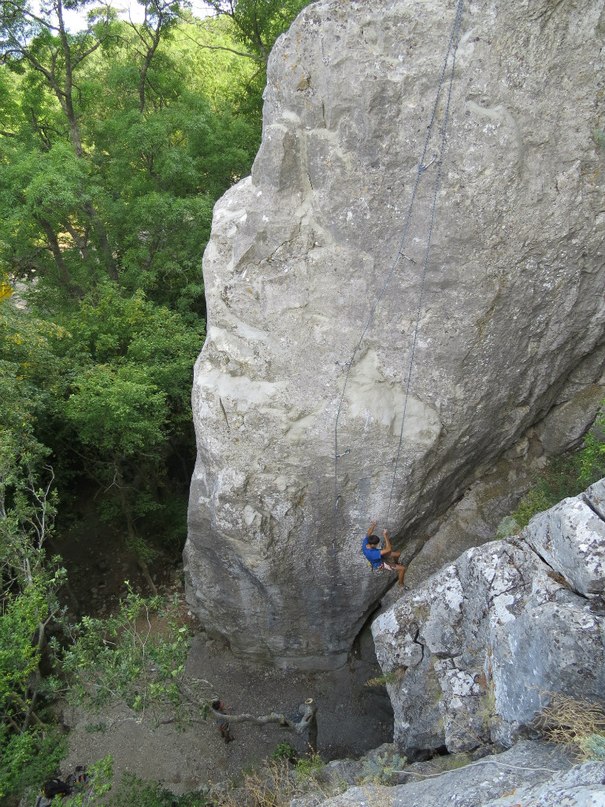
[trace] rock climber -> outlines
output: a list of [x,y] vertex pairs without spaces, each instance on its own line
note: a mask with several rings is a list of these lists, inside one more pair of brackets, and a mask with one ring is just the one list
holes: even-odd
[[373,533],[377,523],[374,520],[370,525],[367,532],[362,541],[362,552],[371,565],[373,570],[383,570],[396,572],[398,576],[398,585],[403,587],[406,568],[403,564],[399,563],[400,552],[393,550],[389,534],[386,528],[383,532],[384,544],[384,548],[379,548],[380,542],[380,538]]

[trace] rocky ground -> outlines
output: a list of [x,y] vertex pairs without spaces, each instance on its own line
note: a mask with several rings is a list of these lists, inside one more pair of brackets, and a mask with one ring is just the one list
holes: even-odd
[[[195,635],[188,660],[187,675],[208,681],[232,713],[245,712],[259,715],[274,711],[291,713],[309,696],[318,702],[318,743],[320,756],[325,760],[358,755],[392,739],[392,711],[385,688],[365,686],[368,680],[381,674],[375,658],[371,636],[361,640],[348,664],[337,672],[313,674],[271,669],[235,658],[225,643],[208,637],[195,622]],[[242,724],[231,727],[236,740],[225,746],[212,719],[189,728],[157,722],[172,715],[139,715],[121,704],[97,714],[66,708],[63,719],[69,728],[70,751],[62,766],[66,774],[79,764],[88,765],[111,753],[117,780],[126,771],[146,780],[157,780],[176,793],[188,792],[208,783],[230,780],[271,754],[279,742],[288,742],[304,753],[305,740],[273,724],[263,727]],[[92,507],[82,506],[82,517],[56,548],[68,568],[71,587],[70,606],[76,603],[81,613],[103,616],[112,611],[126,592],[125,579],[137,590],[147,592],[144,578],[123,541],[100,523]],[[152,568],[153,579],[161,591],[180,591],[181,575],[165,559]]]
[[[265,714],[275,710],[291,714],[306,697],[313,697],[318,704],[319,754],[325,760],[358,755],[392,738],[392,714],[389,701],[382,687],[367,687],[367,681],[381,673],[374,660],[371,642],[362,642],[348,665],[339,671],[313,674],[271,669],[235,658],[225,644],[200,633],[194,639],[188,662],[188,675],[209,681],[232,713]],[[206,784],[230,780],[272,754],[279,742],[289,742],[303,754],[305,750],[305,740],[275,725],[260,727],[241,723],[232,727],[235,740],[227,745],[223,742],[212,719],[188,728],[180,728],[173,724],[158,725],[158,715],[136,715],[124,706],[117,706],[98,715],[71,709],[66,711],[65,720],[70,728],[70,752],[63,765],[65,772],[80,764],[88,765],[108,754],[113,756],[116,780],[126,771],[143,779],[158,780],[175,793],[187,792]]]

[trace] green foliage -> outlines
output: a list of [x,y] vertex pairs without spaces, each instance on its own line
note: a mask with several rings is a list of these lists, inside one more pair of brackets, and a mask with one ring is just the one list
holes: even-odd
[[575,459],[565,456],[554,458],[536,479],[534,485],[522,499],[513,514],[519,529],[525,527],[533,516],[553,506],[567,496],[576,495],[583,489],[578,483],[578,473]]
[[288,28],[297,15],[312,0],[205,0],[206,4],[220,14],[226,15],[232,23],[233,36],[247,51],[250,56],[266,63],[270,50],[278,36]]
[[295,748],[289,742],[279,742],[276,746],[270,757],[277,760],[282,759],[292,762],[297,762],[298,754]]
[[61,661],[62,673],[70,685],[69,697],[80,703],[96,708],[122,699],[134,712],[167,704],[176,709],[181,701],[180,686],[189,644],[188,630],[179,620],[178,603],[165,601],[158,597],[146,599],[130,591],[116,614],[106,619],[84,617],[78,625],[71,628],[72,642],[64,651],[54,642],[54,648]]
[[192,462],[193,435],[190,396],[192,366],[203,340],[201,325],[192,325],[177,313],[149,301],[141,291],[125,296],[115,284],[107,282],[85,297],[76,309],[59,315],[64,336],[54,346],[62,364],[63,391],[55,400],[52,432],[46,437],[60,461],[60,471],[66,474],[86,456],[85,473],[99,485],[101,513],[107,520],[122,527],[130,545],[142,559],[150,549],[149,541],[159,543],[180,530],[179,541],[184,534],[184,502],[176,497],[176,481],[168,479],[167,471],[173,454],[187,457],[186,472],[179,477],[185,487]]
[[[192,465],[193,438],[189,397],[192,366],[203,340],[203,289],[199,260],[209,234],[213,203],[232,184],[248,172],[259,141],[261,87],[254,58],[264,62],[268,47],[305,4],[302,0],[213,4],[220,16],[199,21],[173,3],[141,0],[146,12],[143,24],[121,23],[109,9],[91,14],[86,29],[75,34],[65,30],[55,4],[48,4],[34,20],[24,0],[13,1],[0,17],[0,47],[6,54],[0,69],[0,109],[5,116],[0,143],[0,251],[1,297],[7,293],[6,277],[28,282],[28,307],[19,313],[19,325],[0,349],[0,375],[7,380],[6,399],[15,398],[17,414],[28,424],[20,430],[11,429],[3,448],[9,456],[27,435],[33,446],[48,446],[61,489],[74,488],[72,481],[87,476],[98,485],[100,514],[122,530],[141,558],[149,557],[163,541],[176,546],[183,536],[184,490]],[[244,50],[254,59],[241,59]]]
[[[106,281],[70,310],[55,310],[54,322],[32,315],[44,302],[41,294],[33,294],[30,311],[16,309],[9,300],[0,304],[0,369],[3,408],[0,412],[0,503],[4,498],[9,474],[43,461],[51,449],[54,455],[53,463],[64,488],[72,476],[88,476],[101,488],[100,507],[106,518],[123,529],[131,546],[142,557],[151,550],[149,540],[161,543],[162,539],[180,543],[184,534],[184,499],[179,496],[175,479],[185,487],[192,464],[193,439],[190,394],[192,366],[203,340],[202,324],[187,322],[181,315],[146,299],[142,291],[126,295],[114,284]],[[175,453],[185,470],[169,480],[167,473]],[[46,504],[57,506],[52,496]]]
[[407,759],[396,753],[386,753],[369,756],[364,759],[360,783],[369,783],[381,785],[392,785],[397,783],[397,774],[404,768],[407,763]]
[[45,714],[45,687],[39,671],[45,628],[61,614],[57,594],[65,579],[65,574],[56,561],[46,559],[45,543],[52,532],[56,508],[52,469],[45,464],[49,452],[35,437],[36,420],[44,403],[44,395],[34,384],[44,363],[53,364],[47,336],[53,331],[26,317],[6,301],[0,303],[0,797],[21,795],[30,784],[36,784],[55,767],[63,747],[48,724]]
[[579,470],[578,479],[581,485],[585,487],[605,476],[605,413],[602,413],[597,419],[595,425],[587,435],[584,441],[583,448],[578,457],[578,462]]
[[161,807],[204,807],[210,803],[202,794],[193,793],[176,796],[156,783],[144,782],[132,775],[126,773],[121,781],[117,791],[108,802],[109,807]]
[[520,528],[525,527],[534,515],[552,507],[564,498],[578,495],[587,487],[605,476],[605,413],[601,412],[592,428],[586,436],[581,449],[552,459],[536,480],[530,491],[525,495],[512,515]]
[[[111,20],[111,14],[79,35],[55,35],[63,23],[50,12],[45,23],[31,27],[27,36],[15,29],[15,21],[0,18],[0,28],[13,43],[9,65],[19,73],[12,75],[0,67],[0,106],[8,113],[9,137],[0,137],[0,265],[16,278],[36,275],[43,286],[50,286],[71,300],[109,277],[131,292],[143,288],[151,299],[195,316],[203,309],[200,257],[209,233],[213,203],[234,181],[248,172],[258,143],[259,120],[239,111],[237,98],[245,94],[250,75],[239,70],[240,91],[233,74],[228,78],[217,71],[234,64],[201,59],[191,48],[190,24],[177,27],[178,5],[145,0],[146,20],[139,27]],[[220,41],[229,39],[223,30]],[[65,68],[71,63],[72,77]]]
[[87,805],[94,804],[106,803],[106,797],[112,788],[113,782],[113,758],[109,755],[89,766],[87,770],[88,778],[88,782],[85,784],[76,788],[76,792],[68,798],[70,807],[86,807]]
[[295,775],[298,782],[304,783],[315,779],[317,775],[323,768],[325,764],[318,753],[313,753],[308,756],[300,758],[296,763],[295,770]]
[[[118,378],[122,372],[128,378],[139,376],[139,382],[152,386],[163,396],[169,409],[178,416],[179,428],[183,427],[183,417],[190,423],[189,390],[193,363],[203,341],[203,325],[199,322],[192,325],[177,313],[149,301],[141,290],[131,294],[124,294],[117,285],[106,281],[68,313],[58,314],[63,330],[69,337],[54,345],[57,352],[64,351],[65,371],[77,380],[77,373],[81,370],[85,375],[100,368],[112,368]],[[177,426],[173,424],[170,429],[175,430]]]
[[585,759],[598,761],[602,762],[605,761],[605,734],[593,733],[579,739],[578,743]]
[[82,443],[95,447],[100,454],[116,454],[122,457],[131,457],[142,450],[153,451],[162,440],[162,428],[167,418],[165,395],[160,392],[155,385],[148,383],[145,372],[131,366],[122,367],[117,370],[105,365],[96,365],[81,376],[66,403],[66,419],[74,426]]
[[53,776],[67,749],[65,737],[50,727],[44,730],[33,729],[20,733],[11,733],[4,726],[0,731],[0,800],[10,795],[17,796],[29,792],[33,803],[32,793],[38,789],[42,782]]
[[[44,380],[48,378],[50,391],[59,368],[58,359],[53,350],[53,344],[61,339],[64,332],[54,324],[15,307],[9,298],[0,303],[0,433],[7,446],[11,444],[20,458],[21,466],[31,466],[42,459],[47,450],[36,437],[37,421],[48,404],[49,392],[44,386]],[[11,462],[11,452],[6,448],[7,456],[6,461]]]
[[39,651],[32,641],[39,624],[45,621],[48,611],[47,603],[40,585],[36,582],[14,596],[6,591],[2,612],[0,616],[0,709],[4,715],[17,720],[20,713],[27,704],[30,677],[37,668],[40,660]]
[[[144,564],[169,539],[177,552],[184,535],[184,490],[189,481],[194,444],[189,401],[192,367],[204,337],[201,255],[210,231],[213,203],[228,187],[248,172],[260,138],[260,100],[267,49],[305,2],[239,2],[230,7],[232,15],[198,22],[175,3],[141,0],[146,20],[139,26],[120,21],[107,6],[89,12],[86,29],[75,33],[65,30],[59,8],[85,8],[86,0],[41,4],[34,18],[29,0],[0,3],[0,469],[0,796],[18,796],[53,773],[64,748],[53,733],[49,703],[69,684],[78,698],[98,703],[113,696],[125,699],[134,710],[177,701],[188,639],[173,606],[130,596],[117,614],[105,621],[88,618],[71,628],[57,597],[67,578],[58,558],[48,558],[45,547],[60,506],[65,520],[67,488],[78,496],[83,477],[96,483],[100,510],[121,532]],[[55,675],[44,679],[40,670],[46,633],[60,624],[72,640],[66,648],[53,638]],[[137,784],[130,803],[164,803],[161,789]],[[111,783],[110,760],[101,763],[93,781],[99,799]]]

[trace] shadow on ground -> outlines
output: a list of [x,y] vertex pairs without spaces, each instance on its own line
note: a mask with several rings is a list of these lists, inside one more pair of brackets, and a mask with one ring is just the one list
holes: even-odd
[[[223,642],[209,638],[202,631],[194,638],[187,665],[188,676],[207,680],[231,713],[267,714],[272,711],[291,713],[309,696],[318,703],[318,751],[324,761],[349,756],[355,756],[392,739],[392,713],[389,700],[383,687],[367,686],[368,680],[380,675],[369,634],[361,638],[348,664],[339,671],[312,673],[273,669],[235,658]],[[66,710],[64,720],[71,730],[69,736],[70,752],[63,764],[63,770],[71,770],[78,764],[89,765],[108,754],[113,756],[116,782],[125,771],[145,780],[156,780],[177,794],[196,789],[202,785],[230,780],[270,756],[280,742],[288,742],[302,754],[306,752],[305,739],[275,725],[259,726],[240,724],[232,725],[233,742],[225,745],[212,719],[185,728],[158,722],[170,715],[137,714],[121,705],[94,715],[74,708]]]

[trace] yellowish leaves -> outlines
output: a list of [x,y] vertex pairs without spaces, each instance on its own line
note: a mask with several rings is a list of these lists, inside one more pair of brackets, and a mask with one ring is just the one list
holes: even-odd
[[4,280],[0,280],[0,301],[9,298],[13,293],[13,288],[8,282]]

